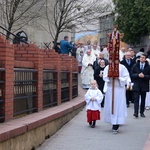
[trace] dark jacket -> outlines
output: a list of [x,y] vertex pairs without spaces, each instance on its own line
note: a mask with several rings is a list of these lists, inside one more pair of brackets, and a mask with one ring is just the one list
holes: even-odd
[[130,75],[131,69],[133,67],[134,63],[132,59],[130,59],[130,66],[127,62],[126,59],[123,59],[120,63],[126,67]]
[[104,68],[103,68],[99,66],[98,66],[95,71],[94,74],[94,78],[97,82],[99,90],[100,89],[102,93],[104,93],[103,90],[104,86],[104,82],[103,77],[101,77],[99,76],[100,72],[100,71],[104,71],[105,66]]
[[[150,74],[150,66],[146,60],[145,65],[143,70],[140,69],[140,62],[138,62],[135,64],[134,65],[131,70],[131,78],[133,83],[134,83],[133,87],[133,91],[141,91],[139,90],[146,92],[150,91],[149,90],[149,86]],[[139,78],[139,75],[142,71],[144,75],[144,78]]]

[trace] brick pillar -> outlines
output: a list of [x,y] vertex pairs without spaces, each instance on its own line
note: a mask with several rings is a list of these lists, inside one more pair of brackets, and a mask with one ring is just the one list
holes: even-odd
[[4,84],[4,88],[2,92],[4,101],[4,113],[5,117],[4,119],[5,121],[9,120],[13,118],[13,109],[14,95],[14,91],[13,93],[14,89],[14,49],[12,45],[7,41],[1,36],[0,37],[0,59],[2,62],[2,68],[5,68],[5,74],[4,78],[5,78]]
[[36,68],[38,72],[37,75],[37,81],[38,79],[37,84],[37,98],[36,103],[37,111],[41,111],[43,108],[43,52],[38,49],[37,50],[36,54],[34,54],[34,59],[35,57],[36,61],[34,61],[35,65],[35,70]]

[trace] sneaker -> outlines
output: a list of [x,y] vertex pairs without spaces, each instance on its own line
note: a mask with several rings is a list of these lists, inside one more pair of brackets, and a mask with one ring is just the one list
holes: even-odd
[[113,134],[116,134],[120,131],[117,130],[113,130]]
[[149,108],[148,106],[144,109],[149,110],[150,110],[150,106]]

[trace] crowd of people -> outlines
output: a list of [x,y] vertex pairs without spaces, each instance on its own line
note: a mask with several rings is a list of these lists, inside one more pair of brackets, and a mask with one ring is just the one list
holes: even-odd
[[[76,54],[79,66],[79,72],[81,75],[82,87],[88,90],[85,96],[87,107],[87,119],[91,127],[95,127],[96,121],[100,118],[97,114],[97,111],[101,111],[100,107],[104,107],[104,117],[103,115],[104,122],[108,122],[112,124],[112,128],[114,133],[118,133],[119,126],[125,123],[125,118],[127,115],[127,109],[132,102],[134,105],[133,116],[138,119],[139,115],[143,118],[145,117],[145,110],[149,110],[150,108],[150,60],[144,52],[143,48],[137,53],[131,48],[125,49],[127,48],[122,47],[119,52],[119,57],[120,61],[119,68],[119,77],[115,79],[114,94],[112,91],[112,84],[113,80],[108,77],[109,55],[107,48],[101,48],[97,45],[92,45],[94,46],[88,45],[83,45],[82,42],[77,50]],[[102,93],[99,95],[104,95],[98,98],[91,93],[95,93],[93,92],[98,90]],[[111,114],[112,96],[114,97],[114,115]],[[88,118],[95,118],[91,119]],[[90,100],[91,97],[91,102]]]
[[86,44],[81,43],[72,45],[74,44],[68,42],[69,38],[65,35],[64,40],[60,41],[60,54],[67,54],[71,53],[78,61],[78,72],[81,76],[82,88],[87,89],[87,94],[86,92],[85,96],[87,115],[87,121],[92,128],[94,128],[96,124],[96,120],[100,120],[101,107],[104,107],[104,114],[103,118],[104,122],[112,124],[113,133],[118,133],[119,126],[125,123],[125,118],[127,115],[127,109],[132,102],[134,104],[133,117],[138,118],[140,113],[141,118],[145,118],[145,110],[150,110],[150,49],[146,54],[143,47],[136,53],[132,48],[128,48],[122,47],[119,51],[119,77],[114,77],[116,78],[109,77],[108,73],[109,67],[109,49],[106,47],[100,47],[97,41],[95,41],[93,46],[89,40]]

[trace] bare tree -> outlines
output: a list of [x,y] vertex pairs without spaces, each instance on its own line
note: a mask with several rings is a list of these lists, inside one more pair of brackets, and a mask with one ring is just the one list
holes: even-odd
[[44,19],[46,19],[48,30],[45,25],[41,24],[41,25],[52,37],[55,43],[58,39],[60,33],[64,32],[69,31],[72,27],[73,26],[77,27],[82,26],[82,28],[85,28],[87,24],[96,24],[100,16],[101,15],[106,12],[111,11],[111,5],[106,4],[102,1],[104,0],[46,0],[46,7],[45,12],[46,14]]
[[29,22],[38,17],[40,17],[39,14],[40,10],[41,10],[45,3],[45,0],[11,0],[0,0],[0,4],[1,22],[2,26],[8,30],[8,32],[6,32],[6,39],[8,39],[12,30],[15,31],[19,30],[20,29],[29,23]]

